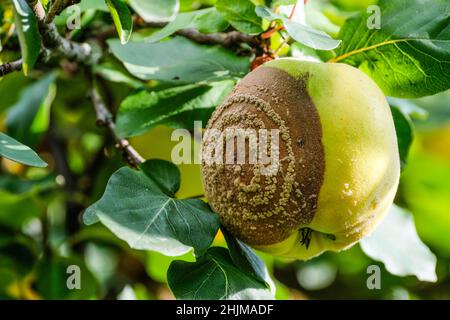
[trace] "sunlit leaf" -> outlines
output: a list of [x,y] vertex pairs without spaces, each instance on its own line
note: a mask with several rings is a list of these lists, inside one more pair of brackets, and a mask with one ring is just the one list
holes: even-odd
[[316,29],[309,26],[292,20],[282,15],[276,14],[271,10],[264,6],[258,6],[256,9],[256,13],[261,17],[269,21],[278,20],[282,22],[288,33],[292,38],[302,44],[314,49],[321,50],[332,50],[336,48],[340,45],[341,41],[334,39],[324,32]]
[[433,282],[437,281],[436,270],[436,257],[424,243],[420,239],[417,234],[413,219],[410,213],[394,204],[387,216],[378,228],[369,236],[363,239],[360,243],[362,248],[367,255],[375,260],[383,262],[387,270],[394,275],[402,276],[415,275],[419,280]]
[[179,0],[128,0],[131,7],[135,10],[137,14],[141,17],[147,22],[168,22],[172,20],[178,12],[180,4],[179,5]]
[[2,156],[9,159],[26,165],[38,167],[46,167],[47,163],[42,160],[34,151],[27,146],[22,144],[14,139],[0,132],[0,156]]

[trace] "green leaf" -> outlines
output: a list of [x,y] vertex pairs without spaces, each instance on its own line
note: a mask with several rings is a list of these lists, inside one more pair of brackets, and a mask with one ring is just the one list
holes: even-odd
[[39,167],[46,167],[47,165],[33,150],[10,137],[0,132],[0,155],[11,160],[30,166]]
[[66,24],[70,16],[73,20],[74,14],[81,13],[79,14],[89,13],[89,14],[97,12],[95,11],[109,12],[108,6],[105,2],[105,0],[81,0],[80,3],[75,4],[67,7],[57,16],[56,16],[54,21],[57,26],[67,25]]
[[393,205],[387,216],[378,228],[369,236],[363,239],[360,243],[363,250],[371,258],[384,263],[387,270],[394,275],[403,276],[413,275],[422,281],[436,282],[437,278],[435,269],[437,260],[435,256],[425,244],[420,239],[417,234],[413,219],[410,213],[399,207]]
[[[209,208],[207,204],[197,199],[180,200],[167,196],[145,173],[133,171],[129,168],[121,168],[113,175],[109,181],[104,194],[99,201],[87,209],[84,218],[86,224],[94,222],[96,217],[117,236],[128,243],[133,248],[143,250],[153,250],[169,256],[182,255],[194,249],[196,255],[200,256],[205,252],[212,242],[219,226],[219,219]],[[168,177],[174,177],[171,173]]]
[[120,40],[122,44],[126,44],[128,42],[132,32],[133,22],[131,14],[126,3],[122,0],[105,0],[110,12],[117,30]]
[[332,50],[336,48],[340,45],[341,41],[334,39],[324,32],[313,28],[309,26],[293,21],[283,16],[276,14],[271,10],[264,6],[258,6],[256,9],[256,13],[261,17],[269,21],[279,20],[282,21],[289,35],[295,40],[302,44],[314,49],[319,50]]
[[168,195],[173,196],[179,190],[180,186],[180,172],[177,166],[170,162],[164,160],[156,159],[152,159],[146,161],[138,167],[159,187],[159,189],[163,192]]
[[217,9],[231,25],[239,31],[244,33],[251,34],[258,34],[263,31],[262,26],[262,20],[258,16],[255,11],[256,7],[250,0],[241,0],[237,1],[233,0],[218,0],[216,4]]
[[21,49],[23,69],[24,74],[27,75],[29,70],[33,68],[38,58],[41,47],[40,35],[38,31],[36,18],[33,12],[29,6],[26,0],[12,0],[13,4],[16,27]]
[[219,247],[214,247],[209,249],[205,255],[196,262],[175,261],[170,265],[167,276],[169,286],[173,293],[177,299],[202,300],[208,299],[217,300],[266,300],[273,299],[273,296],[268,288],[263,284],[240,270],[233,262],[227,249]]
[[147,22],[157,22],[159,23],[168,22],[172,20],[178,12],[180,4],[179,5],[179,0],[127,0],[135,12]]
[[259,5],[260,6],[256,6],[255,11],[255,12],[257,15],[258,16],[269,21],[272,21],[277,20],[282,18],[276,14],[270,9],[268,7]]
[[409,150],[414,139],[414,131],[413,124],[411,120],[408,115],[402,112],[399,108],[395,106],[391,106],[391,110],[396,130],[399,151],[402,169],[406,164]]
[[201,121],[206,122],[214,110],[232,90],[234,86],[234,81],[226,80],[221,82],[216,82],[208,84],[197,84],[182,86],[156,91],[141,91],[127,97],[122,103],[119,109],[116,120],[116,128],[119,135],[125,137],[133,136],[141,134],[162,123],[175,128],[183,128],[192,129],[195,121]]
[[160,80],[169,82],[186,83],[190,83],[209,80],[209,81],[227,78],[236,78],[244,76],[248,72],[249,66],[249,59],[245,57],[238,57],[233,53],[219,46],[210,46],[200,45],[181,37],[176,37],[168,41],[152,44],[153,43],[136,42],[132,41],[123,46],[116,40],[109,40],[108,43],[113,53],[119,60],[123,62],[128,71],[135,76],[144,80]]
[[50,73],[38,81],[28,86],[21,92],[20,97],[16,104],[9,110],[6,120],[6,126],[9,134],[14,138],[32,147],[36,146],[44,133],[47,131],[49,123],[50,109],[51,104],[55,96],[55,89],[54,84],[56,77],[56,73]]
[[196,17],[193,22],[193,28],[195,28],[199,31],[203,33],[221,32],[225,30],[229,27],[229,24],[217,10],[213,7],[204,13]]
[[381,16],[382,25],[380,29],[368,29],[367,22],[371,14],[365,12],[348,19],[342,28],[340,34],[343,44],[336,52],[336,56],[330,61],[346,63],[359,68],[374,79],[386,95],[403,98],[429,96],[450,88],[450,18],[450,3],[445,0],[380,0]]
[[282,19],[287,32],[293,39],[305,45],[318,50],[332,50],[336,48],[340,45],[341,41],[333,39],[329,35],[322,31],[317,30],[311,27],[295,22],[288,19]]
[[134,89],[142,88],[146,84],[130,76],[124,71],[120,70],[116,68],[112,65],[104,63],[106,64],[95,65],[92,70],[98,75],[109,81],[114,82],[121,83],[125,84]]
[[265,284],[273,284],[273,282],[270,278],[266,266],[262,260],[245,244],[231,235],[225,228],[220,228],[223,234],[227,243],[231,258],[234,264],[243,272],[251,276],[257,280]]
[[197,29],[201,32],[205,33],[218,32],[225,30],[229,25],[227,21],[219,14],[215,8],[208,8],[195,11],[186,12],[178,14],[175,19],[160,30],[156,32],[144,40],[147,42],[153,43],[159,41],[173,34],[182,29],[193,28]]

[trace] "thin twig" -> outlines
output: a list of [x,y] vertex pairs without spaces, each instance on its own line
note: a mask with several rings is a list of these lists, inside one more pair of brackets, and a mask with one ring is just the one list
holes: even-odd
[[22,68],[22,59],[21,59],[14,61],[0,65],[0,77],[2,77],[6,75],[15,71],[20,71]]
[[93,53],[92,47],[86,43],[77,43],[66,39],[61,36],[53,23],[46,23],[46,16],[44,8],[40,0],[27,0],[27,1],[37,17],[39,31],[41,35],[43,44],[46,48],[59,53],[70,60],[88,64],[93,64],[97,61],[94,61],[95,55],[91,54]]
[[191,40],[201,44],[218,44],[228,48],[236,46],[238,44],[245,43],[251,46],[257,45],[260,43],[257,37],[248,35],[240,32],[234,31],[229,32],[225,33],[215,33],[205,34],[200,32],[196,29],[192,28],[182,29],[175,34],[183,36]]
[[119,137],[116,131],[114,120],[113,116],[107,107],[98,90],[95,84],[93,84],[90,93],[93,104],[96,113],[97,121],[97,125],[107,127],[116,144],[116,147],[120,150],[122,150],[127,161],[131,166],[136,167],[140,164],[146,160],[130,145],[129,140]]
[[[227,48],[234,48],[239,45],[245,43],[251,46],[258,46],[260,43],[258,37],[245,34],[237,31],[212,33],[206,34],[201,32],[194,28],[186,28],[178,31],[174,34],[185,37],[195,42],[202,44],[216,44],[221,45]],[[137,27],[144,27],[161,28],[165,27],[168,23],[154,22],[144,22],[135,17],[134,22]],[[110,28],[99,32],[96,37],[103,40],[116,35],[116,30],[114,26]]]

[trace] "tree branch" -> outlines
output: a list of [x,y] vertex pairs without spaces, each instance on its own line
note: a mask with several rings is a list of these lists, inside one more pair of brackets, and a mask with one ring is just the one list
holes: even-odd
[[[199,32],[196,28],[188,28],[177,31],[175,34],[185,37],[195,42],[202,44],[216,44],[224,46],[224,47],[233,49],[244,43],[252,47],[258,47],[262,44],[258,36],[252,36],[236,31],[211,33],[207,34]],[[133,22],[136,27],[153,28],[162,28],[168,24],[164,22],[144,22],[141,17],[135,16]],[[115,27],[112,27],[107,30],[104,30],[95,35],[103,41],[108,38],[115,35],[116,31]]]
[[86,43],[79,43],[73,42],[62,37],[53,23],[46,23],[46,15],[42,3],[38,0],[27,0],[27,1],[37,17],[39,31],[41,35],[43,44],[47,48],[56,51],[70,60],[80,62],[86,64],[93,64],[96,62],[90,45]]
[[245,43],[251,46],[256,46],[260,44],[260,42],[257,37],[248,35],[237,31],[233,31],[225,33],[214,33],[204,34],[193,28],[186,29],[182,29],[175,34],[183,36],[189,39],[198,43],[205,44],[218,44],[229,48],[234,47],[238,44]]
[[116,143],[116,147],[123,152],[124,156],[126,160],[131,166],[136,167],[146,160],[132,147],[127,139],[120,138],[117,134],[114,121],[113,116],[107,107],[94,83],[93,85],[90,94],[93,103],[97,118],[97,123],[99,126],[103,126],[107,127],[111,135]]
[[21,59],[14,61],[0,65],[0,77],[2,77],[6,75],[15,71],[18,71],[22,69],[22,59]]

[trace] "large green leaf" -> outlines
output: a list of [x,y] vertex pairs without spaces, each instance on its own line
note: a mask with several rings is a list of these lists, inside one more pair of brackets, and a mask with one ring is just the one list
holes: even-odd
[[214,110],[232,90],[234,86],[234,81],[228,80],[220,82],[216,82],[208,84],[195,84],[171,88],[159,91],[143,91],[130,95],[122,103],[117,114],[116,125],[117,131],[120,136],[132,136],[141,134],[149,130],[158,124],[163,123],[172,127],[192,129],[195,121],[201,121],[206,122]]
[[249,66],[249,58],[243,57],[238,57],[230,51],[218,46],[208,46],[196,44],[182,37],[176,37],[170,40],[160,43],[130,42],[126,45],[122,46],[119,41],[115,40],[107,41],[113,53],[125,66],[134,76],[146,80],[160,80],[169,82],[186,83],[198,82],[200,81],[242,77],[248,72]]
[[123,0],[105,0],[107,5],[109,9],[115,25],[121,42],[123,44],[127,43],[130,37],[132,32],[133,22],[131,14],[127,5]]
[[24,74],[27,75],[28,71],[31,70],[36,62],[40,52],[41,46],[40,35],[38,31],[36,18],[33,12],[29,6],[26,0],[12,0],[13,4],[16,28],[21,48],[22,61]]
[[225,30],[229,25],[227,21],[219,14],[215,8],[208,8],[195,11],[186,12],[178,14],[175,19],[160,30],[156,32],[146,39],[147,42],[157,42],[173,34],[182,29],[190,28],[194,28],[204,33],[217,32]]
[[234,264],[227,249],[219,247],[214,247],[209,249],[205,255],[196,262],[175,261],[170,265],[167,276],[169,286],[177,299],[202,300],[207,299],[222,300],[245,300],[249,299],[256,300],[264,300],[273,299],[273,296],[268,288],[264,284],[243,272]]
[[177,13],[179,9],[179,0],[128,0],[131,7],[135,10],[137,14],[141,17],[147,22],[168,22],[172,20]]
[[0,132],[0,156],[2,156],[9,159],[26,165],[38,167],[46,167],[47,165],[33,150],[10,137]]
[[256,14],[255,9],[255,5],[249,0],[218,0],[216,4],[217,9],[233,27],[240,31],[244,33],[251,34],[257,34],[263,32],[262,25],[262,21],[260,17]]
[[365,12],[349,19],[342,28],[340,34],[343,44],[336,52],[336,56],[330,61],[347,63],[360,69],[373,78],[382,89],[386,95],[397,97],[419,97],[435,94],[450,88],[450,2],[446,0],[381,0],[380,3],[382,24],[381,29],[368,29],[367,24],[370,14]]
[[413,219],[410,213],[399,207],[393,205],[387,216],[378,228],[369,236],[363,239],[360,243],[362,248],[367,255],[375,260],[383,262],[387,270],[394,275],[403,276],[414,275],[420,280],[433,282],[437,281],[436,270],[436,264],[437,260],[434,254],[430,250],[420,239],[417,234]]
[[[144,250],[154,250],[169,256],[182,255],[194,249],[196,255],[201,255],[205,252],[212,242],[219,226],[219,219],[209,208],[207,204],[197,199],[179,200],[166,195],[155,182],[144,173],[131,170],[130,168],[120,168],[109,180],[105,193],[99,201],[87,209],[84,216],[85,223],[90,224],[98,219],[117,236],[127,242],[132,248]],[[159,168],[153,174],[159,174]]]
[[6,120],[6,126],[10,135],[14,138],[32,147],[36,146],[44,133],[47,131],[49,123],[50,109],[51,104],[55,95],[55,89],[54,84],[56,76],[55,73],[50,73],[38,81],[28,86],[21,92],[20,97],[16,104],[9,110]]

